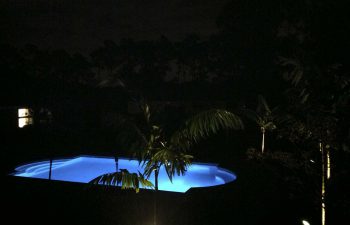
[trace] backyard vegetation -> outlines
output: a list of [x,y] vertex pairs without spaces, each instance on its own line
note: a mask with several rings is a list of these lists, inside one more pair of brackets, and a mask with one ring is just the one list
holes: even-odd
[[[150,106],[142,99],[138,103],[140,113],[144,120],[143,127],[133,124],[129,121],[122,120],[120,126],[122,131],[122,136],[128,136],[127,140],[131,140],[134,150],[133,155],[137,158],[144,169],[144,173],[129,173],[127,170],[123,169],[114,173],[105,174],[98,177],[90,182],[94,184],[101,184],[114,186],[117,184],[121,184],[122,189],[134,189],[138,192],[141,185],[146,188],[154,187],[154,191],[158,191],[158,177],[160,168],[164,167],[170,182],[175,174],[179,176],[184,174],[191,163],[193,156],[188,154],[187,152],[193,143],[210,135],[216,133],[221,129],[229,128],[234,129],[243,129],[243,124],[240,118],[234,114],[225,110],[209,110],[196,115],[184,122],[184,124],[167,137],[167,132],[163,131],[163,127],[154,121]],[[155,207],[153,224],[157,224],[156,214],[157,200],[155,195],[154,203]],[[155,179],[153,183],[148,179],[153,173]],[[126,130],[121,128],[126,126],[132,128],[132,130]],[[139,145],[135,147],[135,143],[139,143]],[[129,131],[129,133],[123,133],[125,131]]]
[[[19,47],[0,41],[1,95],[1,121],[4,129],[2,146],[3,170],[7,180],[5,203],[9,205],[4,214],[9,217],[21,204],[26,210],[23,217],[11,217],[15,224],[41,221],[37,211],[41,211],[51,223],[64,224],[71,218],[75,224],[189,224],[232,224],[253,225],[276,224],[301,224],[305,219],[312,225],[336,225],[348,220],[350,205],[349,187],[350,163],[350,81],[348,59],[348,40],[349,26],[344,25],[348,13],[345,6],[328,1],[248,1],[238,0],[227,2],[217,19],[218,30],[207,39],[193,34],[175,42],[162,35],[159,39],[141,41],[127,38],[118,41],[107,40],[89,54],[72,53],[62,49],[47,49],[30,44]],[[81,154],[112,155],[117,158],[123,156],[136,158],[145,171],[132,174],[124,169],[100,176],[91,181],[92,184],[106,184],[108,189],[97,185],[84,186],[66,183],[22,180],[7,176],[15,166],[25,162]],[[216,163],[237,173],[237,180],[233,183],[211,188],[194,188],[182,195],[158,191],[158,175],[160,167],[164,167],[170,181],[177,175],[183,175],[193,161]],[[27,106],[34,111],[34,124],[20,129],[12,122],[12,111],[20,106]],[[51,112],[50,120],[41,115],[46,110]],[[139,190],[142,186],[153,190]],[[149,180],[153,173],[155,180]]]

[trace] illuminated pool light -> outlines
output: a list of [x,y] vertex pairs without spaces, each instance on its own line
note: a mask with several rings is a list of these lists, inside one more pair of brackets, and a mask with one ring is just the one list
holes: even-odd
[[[235,174],[214,164],[193,163],[188,169],[184,176],[174,176],[171,183],[163,167],[161,169],[159,175],[159,190],[175,192],[185,192],[194,187],[207,187],[221,185],[234,181],[237,178]],[[58,159],[53,161],[52,168],[52,180],[66,181],[70,182],[87,183],[93,179],[103,174],[114,172],[116,171],[116,164],[114,158],[110,157],[79,156],[79,157],[64,159]],[[41,161],[23,165],[16,168],[15,171],[14,176],[43,179],[48,179],[49,175],[49,161]],[[118,159],[118,169],[126,169],[130,172],[144,171],[139,165],[138,161],[122,158]],[[154,176],[151,176],[149,180],[154,181]]]

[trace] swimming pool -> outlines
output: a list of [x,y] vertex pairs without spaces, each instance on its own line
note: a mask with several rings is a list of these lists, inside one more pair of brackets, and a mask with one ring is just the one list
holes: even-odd
[[[139,166],[139,162],[136,160],[124,158],[118,158],[117,164],[114,157],[82,156],[72,158],[58,159],[53,160],[51,178],[53,180],[73,182],[83,183],[87,183],[93,179],[103,174],[115,172],[117,169],[126,169],[132,173],[139,171],[142,173],[143,169]],[[215,164],[193,163],[187,170],[184,176],[179,176],[175,175],[171,183],[163,167],[161,168],[159,174],[159,190],[184,193],[193,187],[206,187],[222,185],[236,180],[236,175],[230,171],[219,167]],[[50,162],[47,160],[25,164],[17,167],[12,175],[22,177],[45,179],[49,179],[49,174]],[[150,176],[150,181],[154,182],[154,176]]]

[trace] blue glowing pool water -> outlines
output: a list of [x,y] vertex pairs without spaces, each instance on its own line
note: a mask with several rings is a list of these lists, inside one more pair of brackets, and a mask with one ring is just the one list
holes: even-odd
[[[193,187],[206,187],[220,185],[234,181],[237,178],[235,174],[214,164],[193,163],[188,169],[184,176],[175,176],[171,183],[163,167],[160,169],[159,178],[159,190],[177,192],[185,192]],[[78,157],[54,160],[52,166],[52,172],[51,179],[54,180],[74,182],[87,183],[93,179],[103,174],[114,172],[116,171],[116,163],[114,158],[110,157],[106,157],[78,156]],[[48,179],[49,173],[49,161],[41,161],[23,165],[16,168],[15,171],[14,176],[34,178]],[[118,169],[126,169],[130,172],[135,172],[140,171],[142,174],[143,170],[139,165],[138,161],[122,158],[118,158]],[[151,176],[149,180],[154,181],[154,176]]]

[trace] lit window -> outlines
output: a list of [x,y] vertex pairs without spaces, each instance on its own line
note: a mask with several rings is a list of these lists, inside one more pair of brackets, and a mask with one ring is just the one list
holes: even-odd
[[33,124],[32,112],[31,109],[25,108],[22,108],[18,109],[18,126],[19,128],[23,128],[25,126]]
[[22,109],[18,109],[18,117],[26,117],[31,116],[31,112],[30,109],[26,108],[20,108]]
[[18,127],[21,128],[22,128],[27,125],[32,125],[33,123],[33,118],[29,117],[25,117],[27,118],[19,118],[18,121]]

